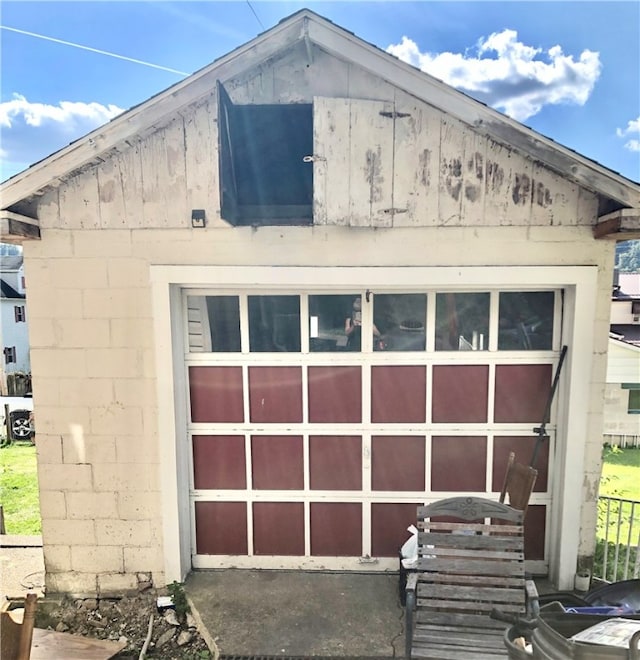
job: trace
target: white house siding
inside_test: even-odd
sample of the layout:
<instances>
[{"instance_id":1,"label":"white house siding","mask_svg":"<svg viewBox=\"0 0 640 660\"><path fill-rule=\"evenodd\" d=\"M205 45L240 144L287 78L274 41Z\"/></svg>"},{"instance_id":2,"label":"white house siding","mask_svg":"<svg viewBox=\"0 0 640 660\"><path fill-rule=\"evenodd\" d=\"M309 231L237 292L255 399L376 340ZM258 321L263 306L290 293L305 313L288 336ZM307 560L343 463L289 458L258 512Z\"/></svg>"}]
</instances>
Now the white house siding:
<instances>
[{"instance_id":1,"label":"white house siding","mask_svg":"<svg viewBox=\"0 0 640 660\"><path fill-rule=\"evenodd\" d=\"M634 346L610 339L607 370L607 379L604 403L604 439L615 444L628 442L633 445L637 445L640 441L640 415L628 413L629 390L622 388L621 383L640 383L640 347Z\"/></svg>"},{"instance_id":2,"label":"white house siding","mask_svg":"<svg viewBox=\"0 0 640 660\"><path fill-rule=\"evenodd\" d=\"M571 466L557 463L556 482L571 474L585 474L581 493L565 493L557 483L559 503L576 522L567 550L577 545L579 556L592 554L601 440L613 250L609 243L593 241L591 230L597 214L597 197L407 94L314 48L312 67L294 66L295 51L226 85L234 102L311 101L315 98L351 97L353 106L366 99L395 104L395 110L411 114L411 120L397 129L393 153L384 153L382 162L395 194L392 206L405 209L384 226L360 218L354 230L343 201L361 195L361 181L351 179L342 202L322 216L324 224L306 227L231 228L220 218L217 157L217 102L212 94L121 146L103 162L69 178L59 188L47 190L36 204L43 240L24 244L30 288L31 355L38 408L38 449L44 548L48 590L103 594L135 586L139 572L151 572L156 583L177 578L174 559L163 554L164 533L173 531L163 518L162 493L165 487L159 450L158 397L158 352L169 353L172 347L158 342L153 318L161 314L169 324L167 309L154 308L150 276L152 266L453 267L451 285L456 286L455 267L536 266L597 266L595 327L597 339L581 356L582 381L574 386L586 405L579 440L571 439ZM574 571L557 545L551 560L564 568L555 577L566 589ZM191 229L191 208L205 209L207 228Z\"/></svg>"}]
</instances>

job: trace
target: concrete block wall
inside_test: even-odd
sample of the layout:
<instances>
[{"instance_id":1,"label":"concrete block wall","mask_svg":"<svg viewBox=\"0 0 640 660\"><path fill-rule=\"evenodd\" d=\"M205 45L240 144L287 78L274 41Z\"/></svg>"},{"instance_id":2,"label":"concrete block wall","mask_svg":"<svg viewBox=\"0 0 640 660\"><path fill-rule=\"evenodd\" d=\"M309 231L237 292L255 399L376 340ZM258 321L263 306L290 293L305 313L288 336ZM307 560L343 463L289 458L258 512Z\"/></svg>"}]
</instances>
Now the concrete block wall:
<instances>
[{"instance_id":1,"label":"concrete block wall","mask_svg":"<svg viewBox=\"0 0 640 660\"><path fill-rule=\"evenodd\" d=\"M233 229L60 230L44 229L41 241L25 245L27 276L30 282L34 395L38 413L37 445L48 590L54 592L101 594L136 588L139 573L150 574L157 585L164 583L161 496L160 492L154 343L149 268L151 264L330 265L394 266L401 265L602 265L599 282L598 329L605 338L612 263L608 243L593 241L588 228L560 227L406 228L356 231L340 227ZM606 369L606 345L601 340L594 350L587 438L569 440L585 443L581 554L591 554L602 431L602 399Z\"/></svg>"},{"instance_id":2,"label":"concrete block wall","mask_svg":"<svg viewBox=\"0 0 640 660\"><path fill-rule=\"evenodd\" d=\"M153 328L148 287L148 263L134 256L130 232L93 232L90 241L79 231L44 230L42 241L26 245L27 275L35 310L32 321L31 351L35 374L34 399L38 411L37 450L47 589L51 592L102 595L136 588L138 573L150 574L157 585L164 583L162 545L153 349Z\"/></svg>"}]
</instances>

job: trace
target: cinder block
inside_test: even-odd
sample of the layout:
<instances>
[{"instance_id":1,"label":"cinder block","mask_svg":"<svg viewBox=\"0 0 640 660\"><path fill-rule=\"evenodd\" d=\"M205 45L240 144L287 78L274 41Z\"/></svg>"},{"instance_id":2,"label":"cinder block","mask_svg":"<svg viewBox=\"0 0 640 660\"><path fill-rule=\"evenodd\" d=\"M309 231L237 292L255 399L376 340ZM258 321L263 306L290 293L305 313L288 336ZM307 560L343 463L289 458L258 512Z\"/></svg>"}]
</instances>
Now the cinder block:
<instances>
[{"instance_id":1,"label":"cinder block","mask_svg":"<svg viewBox=\"0 0 640 660\"><path fill-rule=\"evenodd\" d=\"M68 259L64 258L52 259L49 263L49 269L52 285L57 288L75 288L81 281L83 289L102 289L108 287L107 268L107 262L104 257L105 251L100 258L80 258L76 256Z\"/></svg>"},{"instance_id":2,"label":"cinder block","mask_svg":"<svg viewBox=\"0 0 640 660\"><path fill-rule=\"evenodd\" d=\"M82 302L83 298L81 289L75 288L54 289L49 281L38 287L29 282L28 304L29 324L39 318L53 319L62 318L82 318Z\"/></svg>"},{"instance_id":3,"label":"cinder block","mask_svg":"<svg viewBox=\"0 0 640 660\"><path fill-rule=\"evenodd\" d=\"M157 438L147 434L140 437L138 442L132 442L130 437L120 437L116 438L116 446L117 458L119 463L137 463L151 465L157 464L159 459L158 452L158 443Z\"/></svg>"},{"instance_id":4,"label":"cinder block","mask_svg":"<svg viewBox=\"0 0 640 660\"><path fill-rule=\"evenodd\" d=\"M33 348L30 352L30 358L33 371L37 373L52 374L56 374L60 378L85 378L87 374L86 353L84 349Z\"/></svg>"},{"instance_id":5,"label":"cinder block","mask_svg":"<svg viewBox=\"0 0 640 660\"><path fill-rule=\"evenodd\" d=\"M124 569L126 573L143 572L151 572L156 573L162 571L164 567L163 552L161 547L123 547L124 557Z\"/></svg>"},{"instance_id":6,"label":"cinder block","mask_svg":"<svg viewBox=\"0 0 640 660\"><path fill-rule=\"evenodd\" d=\"M96 545L95 523L90 520L48 519L42 519L42 533L44 548L49 544L58 545L67 545L72 546L76 544L89 545Z\"/></svg>"},{"instance_id":7,"label":"cinder block","mask_svg":"<svg viewBox=\"0 0 640 660\"><path fill-rule=\"evenodd\" d=\"M131 347L151 349L153 346L153 339L154 335L153 326L153 320L149 318L136 318L132 319L114 319L110 322L111 332L111 347Z\"/></svg>"},{"instance_id":8,"label":"cinder block","mask_svg":"<svg viewBox=\"0 0 640 660\"><path fill-rule=\"evenodd\" d=\"M94 491L116 491L122 493L137 493L149 491L158 491L159 479L156 469L141 469L141 465L133 463L129 464L97 464L93 466L93 477Z\"/></svg>"},{"instance_id":9,"label":"cinder block","mask_svg":"<svg viewBox=\"0 0 640 660\"><path fill-rule=\"evenodd\" d=\"M91 466L82 464L60 464L58 465L44 465L39 468L38 475L40 487L40 491L83 491L88 492L93 490Z\"/></svg>"},{"instance_id":10,"label":"cinder block","mask_svg":"<svg viewBox=\"0 0 640 660\"><path fill-rule=\"evenodd\" d=\"M47 573L45 579L47 595L54 594L66 594L73 597L94 597L98 594L97 581L97 576L93 573L80 573L71 571L67 572Z\"/></svg>"},{"instance_id":11,"label":"cinder block","mask_svg":"<svg viewBox=\"0 0 640 660\"><path fill-rule=\"evenodd\" d=\"M125 493L121 492L117 493L119 518L123 520L151 520L159 518L161 514L161 493L157 491L147 491L145 492Z\"/></svg>"},{"instance_id":12,"label":"cinder block","mask_svg":"<svg viewBox=\"0 0 640 660\"><path fill-rule=\"evenodd\" d=\"M69 406L64 404L70 402L65 402L61 405L55 406L38 406L36 413L38 417L37 422L38 433L42 432L46 434L58 434L62 435L74 432L78 429L85 431L89 428L89 408L81 406Z\"/></svg>"},{"instance_id":13,"label":"cinder block","mask_svg":"<svg viewBox=\"0 0 640 660\"><path fill-rule=\"evenodd\" d=\"M136 521L110 520L105 520L96 522L96 536L98 545L115 544L127 547L138 547L149 546L152 540L151 531L149 522L144 520Z\"/></svg>"},{"instance_id":14,"label":"cinder block","mask_svg":"<svg viewBox=\"0 0 640 660\"><path fill-rule=\"evenodd\" d=\"M60 401L70 401L90 407L95 406L104 406L109 402L114 401L114 383L113 379L96 377L97 378L69 379L59 379L56 388L60 390ZM40 396L37 401L40 403Z\"/></svg>"},{"instance_id":15,"label":"cinder block","mask_svg":"<svg viewBox=\"0 0 640 660\"><path fill-rule=\"evenodd\" d=\"M116 463L115 438L107 436L85 436L83 433L71 432L62 439L63 456L65 463L85 463L94 465L106 463Z\"/></svg>"},{"instance_id":16,"label":"cinder block","mask_svg":"<svg viewBox=\"0 0 640 660\"><path fill-rule=\"evenodd\" d=\"M98 592L101 597L114 596L122 595L137 590L137 578L135 573L104 573L97 576L98 586Z\"/></svg>"},{"instance_id":17,"label":"cinder block","mask_svg":"<svg viewBox=\"0 0 640 660\"><path fill-rule=\"evenodd\" d=\"M32 320L29 315L29 343L30 349L43 348L50 348L58 346L58 341L57 326L54 321L48 318L36 318Z\"/></svg>"},{"instance_id":18,"label":"cinder block","mask_svg":"<svg viewBox=\"0 0 640 660\"><path fill-rule=\"evenodd\" d=\"M69 545L54 545L48 544L43 547L45 569L47 573L55 573L71 571L71 551Z\"/></svg>"},{"instance_id":19,"label":"cinder block","mask_svg":"<svg viewBox=\"0 0 640 660\"><path fill-rule=\"evenodd\" d=\"M90 520L109 519L118 519L117 502L116 492L69 492L66 497L68 514L66 515L70 519L86 519Z\"/></svg>"},{"instance_id":20,"label":"cinder block","mask_svg":"<svg viewBox=\"0 0 640 660\"><path fill-rule=\"evenodd\" d=\"M44 491L41 489L39 494L41 519L63 519L67 518L67 510L64 491ZM56 468L48 468L52 469Z\"/></svg>"},{"instance_id":21,"label":"cinder block","mask_svg":"<svg viewBox=\"0 0 640 660\"><path fill-rule=\"evenodd\" d=\"M88 348L86 352L87 370L87 375L103 378L134 378L142 376L142 355L141 350L133 348Z\"/></svg>"},{"instance_id":22,"label":"cinder block","mask_svg":"<svg viewBox=\"0 0 640 660\"><path fill-rule=\"evenodd\" d=\"M36 451L38 463L38 469L40 488L42 490L42 476L45 470L46 466L53 465L57 465L63 463L62 444L61 439L59 435L52 435L40 432L39 427L36 436ZM51 490L59 490L57 489L48 489Z\"/></svg>"},{"instance_id":23,"label":"cinder block","mask_svg":"<svg viewBox=\"0 0 640 660\"><path fill-rule=\"evenodd\" d=\"M112 288L103 290L97 289L86 291L83 297L83 317L88 318L122 319L137 318L152 318L150 292L149 288L137 288Z\"/></svg>"},{"instance_id":24,"label":"cinder block","mask_svg":"<svg viewBox=\"0 0 640 660\"><path fill-rule=\"evenodd\" d=\"M123 258L117 257L109 259L107 267L109 286L118 288L131 286L135 287L142 286L147 286L149 283L149 264L146 259L134 258Z\"/></svg>"},{"instance_id":25,"label":"cinder block","mask_svg":"<svg viewBox=\"0 0 640 660\"><path fill-rule=\"evenodd\" d=\"M91 434L107 436L105 435L124 436L129 437L133 436L137 438L143 434L143 418L141 406L127 407L119 403L113 403L105 407L92 407L90 411L91 419Z\"/></svg>"},{"instance_id":26,"label":"cinder block","mask_svg":"<svg viewBox=\"0 0 640 660\"><path fill-rule=\"evenodd\" d=\"M58 347L66 348L107 347L111 345L110 329L108 320L104 319L61 319L56 322L58 341Z\"/></svg>"},{"instance_id":27,"label":"cinder block","mask_svg":"<svg viewBox=\"0 0 640 660\"><path fill-rule=\"evenodd\" d=\"M91 546L75 545L71 547L71 566L74 571L97 574L103 573L122 572L124 566L123 555L123 549L119 546Z\"/></svg>"},{"instance_id":28,"label":"cinder block","mask_svg":"<svg viewBox=\"0 0 640 660\"><path fill-rule=\"evenodd\" d=\"M151 378L139 378L135 379L114 379L113 383L114 389L114 400L121 402L125 407L140 406L143 410L151 406L157 406L156 385L155 379Z\"/></svg>"},{"instance_id":29,"label":"cinder block","mask_svg":"<svg viewBox=\"0 0 640 660\"><path fill-rule=\"evenodd\" d=\"M118 230L90 230L74 231L73 236L74 254L78 257L102 257L107 253L111 258L118 257L130 257L133 253L132 248L131 231L124 229Z\"/></svg>"}]
</instances>

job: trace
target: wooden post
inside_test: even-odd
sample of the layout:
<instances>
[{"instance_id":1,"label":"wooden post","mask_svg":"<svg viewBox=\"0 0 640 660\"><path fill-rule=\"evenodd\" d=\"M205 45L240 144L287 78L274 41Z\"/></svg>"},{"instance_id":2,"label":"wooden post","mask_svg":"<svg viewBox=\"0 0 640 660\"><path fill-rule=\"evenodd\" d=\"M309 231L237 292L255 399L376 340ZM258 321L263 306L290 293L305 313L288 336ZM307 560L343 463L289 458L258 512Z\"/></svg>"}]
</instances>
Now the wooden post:
<instances>
[{"instance_id":1,"label":"wooden post","mask_svg":"<svg viewBox=\"0 0 640 660\"><path fill-rule=\"evenodd\" d=\"M4 506L0 505L0 535L5 535L6 533L5 523L4 518L3 507Z\"/></svg>"}]
</instances>

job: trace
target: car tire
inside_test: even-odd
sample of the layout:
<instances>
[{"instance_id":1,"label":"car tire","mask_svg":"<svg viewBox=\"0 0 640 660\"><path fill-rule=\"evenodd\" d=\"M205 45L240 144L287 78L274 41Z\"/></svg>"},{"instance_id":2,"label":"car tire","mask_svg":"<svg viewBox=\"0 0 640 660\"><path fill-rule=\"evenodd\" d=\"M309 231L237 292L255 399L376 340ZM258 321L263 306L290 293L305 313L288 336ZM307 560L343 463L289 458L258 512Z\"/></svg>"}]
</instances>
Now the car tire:
<instances>
[{"instance_id":1,"label":"car tire","mask_svg":"<svg viewBox=\"0 0 640 660\"><path fill-rule=\"evenodd\" d=\"M20 440L31 440L35 434L31 424L31 410L14 410L9 412L9 420L8 433L13 441Z\"/></svg>"}]
</instances>

